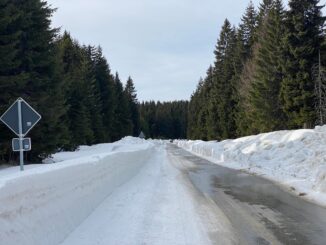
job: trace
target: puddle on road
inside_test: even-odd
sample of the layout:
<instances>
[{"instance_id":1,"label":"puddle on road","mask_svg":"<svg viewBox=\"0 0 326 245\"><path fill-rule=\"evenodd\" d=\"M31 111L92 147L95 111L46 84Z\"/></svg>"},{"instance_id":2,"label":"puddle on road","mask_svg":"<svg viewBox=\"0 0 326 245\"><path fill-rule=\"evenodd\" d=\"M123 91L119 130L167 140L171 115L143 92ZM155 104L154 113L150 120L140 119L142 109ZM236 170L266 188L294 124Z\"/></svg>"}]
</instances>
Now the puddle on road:
<instances>
[{"instance_id":1,"label":"puddle on road","mask_svg":"<svg viewBox=\"0 0 326 245\"><path fill-rule=\"evenodd\" d=\"M170 146L169 149L171 153L179 157L196 164L196 168L191 167L188 171L188 175L192 182L198 190L210 196L228 217L234 227L238 232L242 240L242 244L275 244L273 237L281 244L296 244L300 245L317 244L326 245L326 209L296 197L291 194L284 191L279 187L266 179L216 165L174 146ZM257 223L262 227L257 228Z\"/></svg>"}]
</instances>

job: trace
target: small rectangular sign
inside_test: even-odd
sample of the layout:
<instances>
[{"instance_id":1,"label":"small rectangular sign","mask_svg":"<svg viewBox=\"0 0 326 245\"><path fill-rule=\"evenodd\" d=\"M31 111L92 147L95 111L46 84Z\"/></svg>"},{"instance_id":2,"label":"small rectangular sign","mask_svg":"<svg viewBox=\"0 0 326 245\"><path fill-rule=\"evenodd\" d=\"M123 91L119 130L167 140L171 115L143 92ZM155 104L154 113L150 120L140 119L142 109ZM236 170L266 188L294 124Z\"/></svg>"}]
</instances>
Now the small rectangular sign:
<instances>
[{"instance_id":1,"label":"small rectangular sign","mask_svg":"<svg viewBox=\"0 0 326 245\"><path fill-rule=\"evenodd\" d=\"M23 151L30 151L31 149L31 138L23 138L22 141L22 145ZM20 139L18 138L13 138L12 141L12 147L13 151L20 151Z\"/></svg>"}]
</instances>

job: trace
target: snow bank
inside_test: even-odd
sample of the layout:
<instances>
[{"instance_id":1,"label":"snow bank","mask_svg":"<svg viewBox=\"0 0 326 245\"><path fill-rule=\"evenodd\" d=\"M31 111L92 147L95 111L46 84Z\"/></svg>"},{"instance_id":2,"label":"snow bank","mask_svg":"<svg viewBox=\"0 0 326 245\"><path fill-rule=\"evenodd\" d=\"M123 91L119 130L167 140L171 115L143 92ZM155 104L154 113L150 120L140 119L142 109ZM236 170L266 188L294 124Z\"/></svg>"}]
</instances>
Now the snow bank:
<instances>
[{"instance_id":1,"label":"snow bank","mask_svg":"<svg viewBox=\"0 0 326 245\"><path fill-rule=\"evenodd\" d=\"M220 142L212 141L208 142L200 141L174 141L178 146L183 148L216 163L232 168L245 170L252 173L258 174L280 183L299 195L325 206L326 206L326 126L322 126L311 130L280 131L250 136L233 140L227 140Z\"/></svg>"},{"instance_id":2,"label":"snow bank","mask_svg":"<svg viewBox=\"0 0 326 245\"><path fill-rule=\"evenodd\" d=\"M45 164L37 167L33 167L23 172L11 171L6 175L2 175L0 179L0 244L13 245L19 244L30 245L59 244L72 231L116 188L137 174L154 150L154 145L148 142L128 137L114 144L106 144L89 147L81 147L79 151L74 153L58 153L53 156L54 160L59 160L63 161L55 164Z\"/></svg>"},{"instance_id":3,"label":"snow bank","mask_svg":"<svg viewBox=\"0 0 326 245\"><path fill-rule=\"evenodd\" d=\"M112 143L100 144L89 146L80 146L77 151L67 152L59 152L55 154L54 154L49 158L43 161L46 163L61 162L61 161L74 159L96 154L105 154L109 152L116 151L123 152L121 151L126 151L137 150L137 148L139 144L142 148L142 144L146 144L147 141L143 139L128 136L123 138L119 141Z\"/></svg>"}]
</instances>

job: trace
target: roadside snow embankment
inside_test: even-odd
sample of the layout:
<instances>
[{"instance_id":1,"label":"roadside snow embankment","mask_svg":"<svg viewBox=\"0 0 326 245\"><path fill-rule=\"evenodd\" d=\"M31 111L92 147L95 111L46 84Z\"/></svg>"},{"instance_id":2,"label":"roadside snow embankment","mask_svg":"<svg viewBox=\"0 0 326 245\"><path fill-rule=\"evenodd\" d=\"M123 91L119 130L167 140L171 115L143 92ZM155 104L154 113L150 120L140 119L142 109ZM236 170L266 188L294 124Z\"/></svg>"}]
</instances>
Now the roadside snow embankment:
<instances>
[{"instance_id":1,"label":"roadside snow embankment","mask_svg":"<svg viewBox=\"0 0 326 245\"><path fill-rule=\"evenodd\" d=\"M154 150L154 144L142 140L129 137L115 143L99 145L90 147L83 147L75 153L58 153L53 156L53 161L62 161L58 163L39 165L22 172L9 171L6 175L1 174L0 181L0 243L8 245L21 244L44 245L59 244L71 232L116 188L135 176L148 159Z\"/></svg>"},{"instance_id":2,"label":"roadside snow embankment","mask_svg":"<svg viewBox=\"0 0 326 245\"><path fill-rule=\"evenodd\" d=\"M325 206L326 206L326 126L322 126L311 130L280 131L245 137L233 140L227 140L220 142L212 141L208 142L200 141L175 141L177 145L197 155L204 157L209 160L224 166L236 169L240 169L263 176L272 180L280 183L301 196Z\"/></svg>"}]
</instances>

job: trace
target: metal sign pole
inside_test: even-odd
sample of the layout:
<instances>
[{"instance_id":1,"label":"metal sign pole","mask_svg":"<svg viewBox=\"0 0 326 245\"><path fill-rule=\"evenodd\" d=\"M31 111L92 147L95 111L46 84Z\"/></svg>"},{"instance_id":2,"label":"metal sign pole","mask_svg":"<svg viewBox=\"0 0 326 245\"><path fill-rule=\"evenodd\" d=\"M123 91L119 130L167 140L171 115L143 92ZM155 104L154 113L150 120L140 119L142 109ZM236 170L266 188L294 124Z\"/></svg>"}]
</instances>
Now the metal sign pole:
<instances>
[{"instance_id":1,"label":"metal sign pole","mask_svg":"<svg viewBox=\"0 0 326 245\"><path fill-rule=\"evenodd\" d=\"M18 99L18 115L19 133L19 143L20 161L20 170L23 171L24 169L24 164L23 147L23 141L22 118L21 104L22 100L20 99Z\"/></svg>"}]
</instances>

